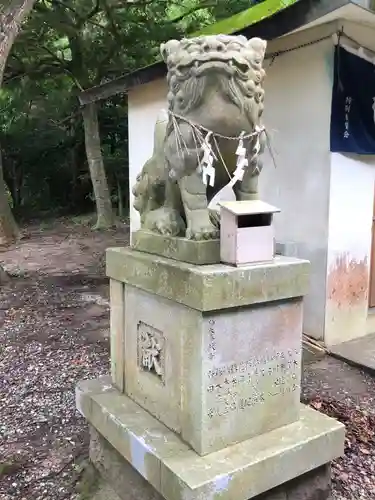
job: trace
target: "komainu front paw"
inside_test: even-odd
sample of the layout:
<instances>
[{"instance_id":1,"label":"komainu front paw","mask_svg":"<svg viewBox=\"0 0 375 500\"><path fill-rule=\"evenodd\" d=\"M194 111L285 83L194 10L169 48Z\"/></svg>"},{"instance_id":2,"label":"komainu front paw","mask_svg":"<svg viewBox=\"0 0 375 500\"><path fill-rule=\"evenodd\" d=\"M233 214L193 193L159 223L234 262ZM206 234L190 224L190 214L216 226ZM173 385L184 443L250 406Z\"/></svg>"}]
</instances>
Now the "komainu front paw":
<instances>
[{"instance_id":1,"label":"komainu front paw","mask_svg":"<svg viewBox=\"0 0 375 500\"><path fill-rule=\"evenodd\" d=\"M192 240L200 241L202 240L219 239L219 231L217 227L215 227L209 220L207 221L195 222L188 226L186 233L186 238Z\"/></svg>"},{"instance_id":2,"label":"komainu front paw","mask_svg":"<svg viewBox=\"0 0 375 500\"><path fill-rule=\"evenodd\" d=\"M182 234L185 230L186 226L181 216L178 211L165 207L164 207L154 210L148 214L146 218L143 226L150 231L158 233L162 235L169 236L177 236Z\"/></svg>"}]
</instances>

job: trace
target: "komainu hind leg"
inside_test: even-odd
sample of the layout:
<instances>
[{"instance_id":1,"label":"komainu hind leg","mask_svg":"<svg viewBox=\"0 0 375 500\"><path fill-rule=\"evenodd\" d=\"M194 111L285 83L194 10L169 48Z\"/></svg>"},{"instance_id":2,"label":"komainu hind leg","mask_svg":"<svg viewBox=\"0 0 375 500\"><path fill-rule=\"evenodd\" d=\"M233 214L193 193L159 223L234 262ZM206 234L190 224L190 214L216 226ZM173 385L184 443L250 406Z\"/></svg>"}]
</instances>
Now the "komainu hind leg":
<instances>
[{"instance_id":1,"label":"komainu hind leg","mask_svg":"<svg viewBox=\"0 0 375 500\"><path fill-rule=\"evenodd\" d=\"M167 179L165 186L165 190L164 205L155 210L150 211L147 215L144 222L143 227L147 230L168 236L184 236L186 228L186 225L183 219L183 213L184 213L178 184Z\"/></svg>"},{"instance_id":2,"label":"komainu hind leg","mask_svg":"<svg viewBox=\"0 0 375 500\"><path fill-rule=\"evenodd\" d=\"M162 235L169 236L183 236L186 226L179 212L171 207L164 206L152 211L148 213L145 219L143 226L144 229L149 231L158 233Z\"/></svg>"}]
</instances>

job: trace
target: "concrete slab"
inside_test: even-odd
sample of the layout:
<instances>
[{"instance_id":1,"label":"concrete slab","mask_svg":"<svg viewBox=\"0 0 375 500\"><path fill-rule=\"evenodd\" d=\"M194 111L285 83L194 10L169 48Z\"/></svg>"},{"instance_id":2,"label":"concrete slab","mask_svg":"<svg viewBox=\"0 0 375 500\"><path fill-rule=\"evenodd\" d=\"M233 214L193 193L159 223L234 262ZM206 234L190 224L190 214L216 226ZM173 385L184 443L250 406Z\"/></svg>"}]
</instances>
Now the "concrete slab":
<instances>
[{"instance_id":1,"label":"concrete slab","mask_svg":"<svg viewBox=\"0 0 375 500\"><path fill-rule=\"evenodd\" d=\"M329 353L336 357L355 365L371 371L375 372L375 334L370 334L356 339L333 346L329 348Z\"/></svg>"},{"instance_id":2,"label":"concrete slab","mask_svg":"<svg viewBox=\"0 0 375 500\"><path fill-rule=\"evenodd\" d=\"M119 496L113 490L110 486L103 481L101 481L97 490L90 499L91 500L121 500Z\"/></svg>"},{"instance_id":3,"label":"concrete slab","mask_svg":"<svg viewBox=\"0 0 375 500\"><path fill-rule=\"evenodd\" d=\"M90 460L93 465L92 467L100 476L100 480L98 486L97 496L89 500L163 500L161 496L136 470L116 449L90 425ZM108 496L103 495L108 490Z\"/></svg>"},{"instance_id":4,"label":"concrete slab","mask_svg":"<svg viewBox=\"0 0 375 500\"><path fill-rule=\"evenodd\" d=\"M307 407L301 406L301 417L299 421L203 457L199 456L176 435L129 398L111 386L110 376L81 383L77 386L76 398L77 407L81 413L98 432L167 500L199 500L203 498L213 498L219 495L221 500L247 500L328 463L333 459L343 454L344 426L336 421Z\"/></svg>"}]
</instances>

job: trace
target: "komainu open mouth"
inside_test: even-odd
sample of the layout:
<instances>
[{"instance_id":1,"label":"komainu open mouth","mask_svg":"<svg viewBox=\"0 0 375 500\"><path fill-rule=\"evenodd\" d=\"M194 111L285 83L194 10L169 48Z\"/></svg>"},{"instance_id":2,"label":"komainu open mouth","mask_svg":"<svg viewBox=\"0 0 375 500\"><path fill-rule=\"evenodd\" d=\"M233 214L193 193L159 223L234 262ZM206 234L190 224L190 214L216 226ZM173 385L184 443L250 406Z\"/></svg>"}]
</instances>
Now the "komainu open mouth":
<instances>
[{"instance_id":1,"label":"komainu open mouth","mask_svg":"<svg viewBox=\"0 0 375 500\"><path fill-rule=\"evenodd\" d=\"M186 73L191 72L197 76L208 73L212 71L218 71L227 73L232 76L236 72L244 75L250 70L250 65L244 62L240 62L234 58L228 59L222 58L211 58L208 60L203 60L198 59L193 61L189 64L177 64L176 70L182 75Z\"/></svg>"}]
</instances>

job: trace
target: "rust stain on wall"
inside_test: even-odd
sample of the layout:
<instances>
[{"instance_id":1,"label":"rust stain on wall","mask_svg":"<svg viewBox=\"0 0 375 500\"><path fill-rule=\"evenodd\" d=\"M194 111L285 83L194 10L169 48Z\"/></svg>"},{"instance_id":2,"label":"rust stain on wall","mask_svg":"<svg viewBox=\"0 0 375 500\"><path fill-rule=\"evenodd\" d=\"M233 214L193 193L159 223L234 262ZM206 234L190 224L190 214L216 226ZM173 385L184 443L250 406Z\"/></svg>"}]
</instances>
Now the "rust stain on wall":
<instances>
[{"instance_id":1,"label":"rust stain on wall","mask_svg":"<svg viewBox=\"0 0 375 500\"><path fill-rule=\"evenodd\" d=\"M337 256L335 261L330 267L327 284L328 288L328 299L333 302L339 307L353 306L368 300L368 276L369 274L367 257L359 261L355 260L347 252Z\"/></svg>"}]
</instances>

